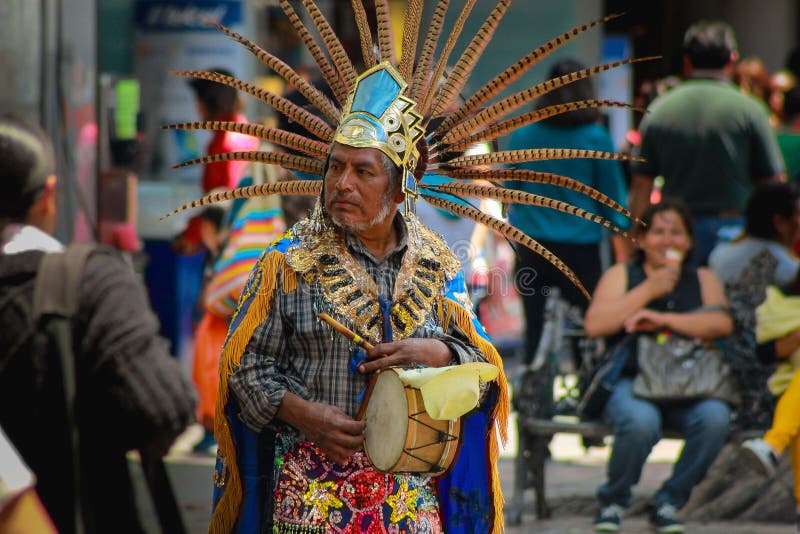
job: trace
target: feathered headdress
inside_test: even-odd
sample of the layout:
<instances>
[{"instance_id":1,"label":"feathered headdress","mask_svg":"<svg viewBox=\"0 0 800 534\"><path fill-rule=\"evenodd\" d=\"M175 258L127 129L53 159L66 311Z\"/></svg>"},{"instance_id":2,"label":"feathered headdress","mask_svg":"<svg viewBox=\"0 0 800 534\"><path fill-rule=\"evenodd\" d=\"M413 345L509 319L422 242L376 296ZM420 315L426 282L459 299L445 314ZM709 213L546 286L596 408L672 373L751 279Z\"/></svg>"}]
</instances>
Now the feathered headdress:
<instances>
[{"instance_id":1,"label":"feathered headdress","mask_svg":"<svg viewBox=\"0 0 800 534\"><path fill-rule=\"evenodd\" d=\"M437 59L433 60L450 0L437 1L422 46L417 47L424 0L410 0L403 19L402 56L395 59L387 0L375 0L378 45L374 45L362 0L352 0L366 71L358 75L344 47L313 0L301 0L324 44L320 46L288 0L279 3L314 59L337 102L330 100L288 65L243 36L219 24L209 23L249 49L255 56L304 96L317 114L267 90L229 76L203 71L178 71L177 75L211 80L234 87L261 100L307 130L310 137L266 126L217 121L195 122L170 125L164 128L229 131L255 136L293 152L233 152L198 158L182 163L177 167L232 160L278 165L291 170L322 176L332 141L352 146L378 148L402 170L407 212L413 211L413 201L418 195L435 206L487 226L545 257L588 296L587 291L569 267L541 244L508 223L459 200L474 197L546 207L592 221L626 236L625 232L603 217L554 199L501 187L468 184L468 180L533 182L551 184L577 191L632 218L631 213L602 193L571 178L548 173L507 169L508 165L528 161L575 158L626 160L629 156L600 151L560 148L515 150L476 155L461 155L470 144L494 140L520 127L562 113L589 107L632 107L625 103L607 100L580 100L510 116L535 98L567 84L619 66L652 58L627 59L585 69L545 81L493 102L494 98L544 57L588 29L619 16L613 15L576 27L538 47L501 72L452 111L448 111L464 87L473 68L492 37L511 0L500 0L455 63L445 81L439 84L457 41L476 0L466 1ZM322 181L298 180L249 187L211 195L180 207L172 213L223 200L263 195L320 195ZM452 178L452 182L423 185L419 182L425 173ZM425 131L434 116L441 121L434 130Z\"/></svg>"},{"instance_id":2,"label":"feathered headdress","mask_svg":"<svg viewBox=\"0 0 800 534\"><path fill-rule=\"evenodd\" d=\"M243 45L308 100L315 113L261 87L216 72L180 71L175 74L215 81L251 94L306 129L314 138L266 126L219 121L194 122L170 125L164 128L229 131L254 136L289 149L292 153L275 151L233 152L197 158L183 163L177 167L233 160L279 165L291 170L322 176L332 143L375 148L387 155L402 171L407 213L413 211L413 201L418 195L435 206L487 226L545 257L588 296L587 291L569 267L542 245L513 226L462 201L470 197L497 199L502 202L534 205L560 211L601 224L627 237L626 233L603 217L551 198L497 186L470 184L468 180L534 182L544 183L575 190L632 218L629 211L602 193L571 178L548 173L505 168L510 164L540 160L575 158L626 160L629 156L592 150L531 148L474 155L461 155L470 144L494 140L520 127L555 115L589 107L633 107L621 102L594 99L571 102L510 116L535 98L570 83L619 66L652 58L627 59L581 70L534 85L494 102L496 96L542 59L584 31L618 16L613 14L597 21L576 27L536 48L502 71L451 112L451 108L512 0L500 0L453 65L447 78L440 83L456 43L476 0L466 0L436 60L435 55L450 0L437 1L422 46L417 46L424 0L409 0L404 19L401 58L394 58L388 0L374 0L377 22L377 47L374 43L362 0L352 0L366 72L358 74L344 47L313 0L301 0L323 42L321 47L288 0L280 0L280 5L315 60L336 101L332 101L280 59L239 34L217 23L209 23ZM320 195L323 181L299 180L253 186L210 195L181 207L170 214L227 199L276 194ZM450 182L427 185L419 182L426 173L454 179ZM436 129L426 131L433 117L440 121Z\"/></svg>"}]
</instances>

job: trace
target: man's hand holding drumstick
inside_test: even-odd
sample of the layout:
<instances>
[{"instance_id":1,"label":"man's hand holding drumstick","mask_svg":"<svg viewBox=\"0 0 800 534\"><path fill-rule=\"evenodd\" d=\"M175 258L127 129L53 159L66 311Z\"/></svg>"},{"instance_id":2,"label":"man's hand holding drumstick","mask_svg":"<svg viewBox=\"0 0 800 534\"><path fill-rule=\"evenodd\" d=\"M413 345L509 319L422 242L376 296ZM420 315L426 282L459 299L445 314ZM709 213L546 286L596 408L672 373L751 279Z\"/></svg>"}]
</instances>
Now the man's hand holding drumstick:
<instances>
[{"instance_id":1,"label":"man's hand holding drumstick","mask_svg":"<svg viewBox=\"0 0 800 534\"><path fill-rule=\"evenodd\" d=\"M452 354L449 347L441 340L429 338L408 338L397 341L373 345L360 336L337 321L328 314L321 313L317 315L336 330L358 345L366 350L366 360L358 366L358 371L363 374L370 374L376 371L392 367L412 367L416 366L433 367L441 367L451 364Z\"/></svg>"},{"instance_id":2,"label":"man's hand holding drumstick","mask_svg":"<svg viewBox=\"0 0 800 534\"><path fill-rule=\"evenodd\" d=\"M278 410L278 418L301 431L306 438L317 445L331 459L341 465L345 464L352 455L362 449L366 422L354 419L337 407L329 404L308 401L293 393L286 391ZM359 339L370 347L364 339Z\"/></svg>"}]
</instances>

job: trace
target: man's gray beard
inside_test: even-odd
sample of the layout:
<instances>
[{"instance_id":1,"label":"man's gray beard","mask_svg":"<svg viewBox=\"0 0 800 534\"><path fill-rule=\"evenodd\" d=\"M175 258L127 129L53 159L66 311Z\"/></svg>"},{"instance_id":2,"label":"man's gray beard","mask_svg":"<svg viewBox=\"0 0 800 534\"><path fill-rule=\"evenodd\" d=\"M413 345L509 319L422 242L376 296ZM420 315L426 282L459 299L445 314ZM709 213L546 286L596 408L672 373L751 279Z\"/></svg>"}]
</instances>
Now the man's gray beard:
<instances>
[{"instance_id":1,"label":"man's gray beard","mask_svg":"<svg viewBox=\"0 0 800 534\"><path fill-rule=\"evenodd\" d=\"M391 203L387 194L387 196L381 199L382 206L379 212L370 220L364 223L346 223L338 219L336 215L331 214L331 219L335 225L352 234L359 234L365 232L383 221L389 214L391 207Z\"/></svg>"}]
</instances>

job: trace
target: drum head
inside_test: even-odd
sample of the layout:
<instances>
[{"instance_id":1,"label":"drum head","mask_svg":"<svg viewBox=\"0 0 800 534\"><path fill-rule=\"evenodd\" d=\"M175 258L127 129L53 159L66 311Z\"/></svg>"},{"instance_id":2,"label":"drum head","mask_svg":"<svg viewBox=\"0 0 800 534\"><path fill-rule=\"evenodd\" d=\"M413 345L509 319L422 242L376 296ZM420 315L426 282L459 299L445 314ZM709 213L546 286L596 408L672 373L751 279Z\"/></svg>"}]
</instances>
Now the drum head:
<instances>
[{"instance_id":1,"label":"drum head","mask_svg":"<svg viewBox=\"0 0 800 534\"><path fill-rule=\"evenodd\" d=\"M365 446L367 454L374 466L381 471L387 471L395 465L402 455L408 429L408 402L403 385L395 371L390 369L380 373L377 378L367 405L366 416Z\"/></svg>"}]
</instances>

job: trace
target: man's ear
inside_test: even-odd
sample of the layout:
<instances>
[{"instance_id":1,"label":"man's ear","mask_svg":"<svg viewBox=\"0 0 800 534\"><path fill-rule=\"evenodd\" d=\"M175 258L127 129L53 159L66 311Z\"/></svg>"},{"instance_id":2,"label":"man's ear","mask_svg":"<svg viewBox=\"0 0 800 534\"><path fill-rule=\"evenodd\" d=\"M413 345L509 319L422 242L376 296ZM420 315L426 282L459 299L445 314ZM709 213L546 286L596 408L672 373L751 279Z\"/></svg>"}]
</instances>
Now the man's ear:
<instances>
[{"instance_id":1,"label":"man's ear","mask_svg":"<svg viewBox=\"0 0 800 534\"><path fill-rule=\"evenodd\" d=\"M694 71L694 67L688 54L684 54L682 57L682 66L684 75L688 76Z\"/></svg>"},{"instance_id":2,"label":"man's ear","mask_svg":"<svg viewBox=\"0 0 800 534\"><path fill-rule=\"evenodd\" d=\"M395 203L399 204L405 201L405 193L403 193L402 189L399 185L395 191L392 197Z\"/></svg>"},{"instance_id":3,"label":"man's ear","mask_svg":"<svg viewBox=\"0 0 800 534\"><path fill-rule=\"evenodd\" d=\"M56 196L57 180L55 175L49 175L46 180L42 192L29 208L26 219L27 223L38 227L44 231L51 232L54 228L56 217Z\"/></svg>"},{"instance_id":4,"label":"man's ear","mask_svg":"<svg viewBox=\"0 0 800 534\"><path fill-rule=\"evenodd\" d=\"M783 234L788 222L786 218L778 213L772 215L772 221L773 227L778 235L782 238Z\"/></svg>"}]
</instances>

